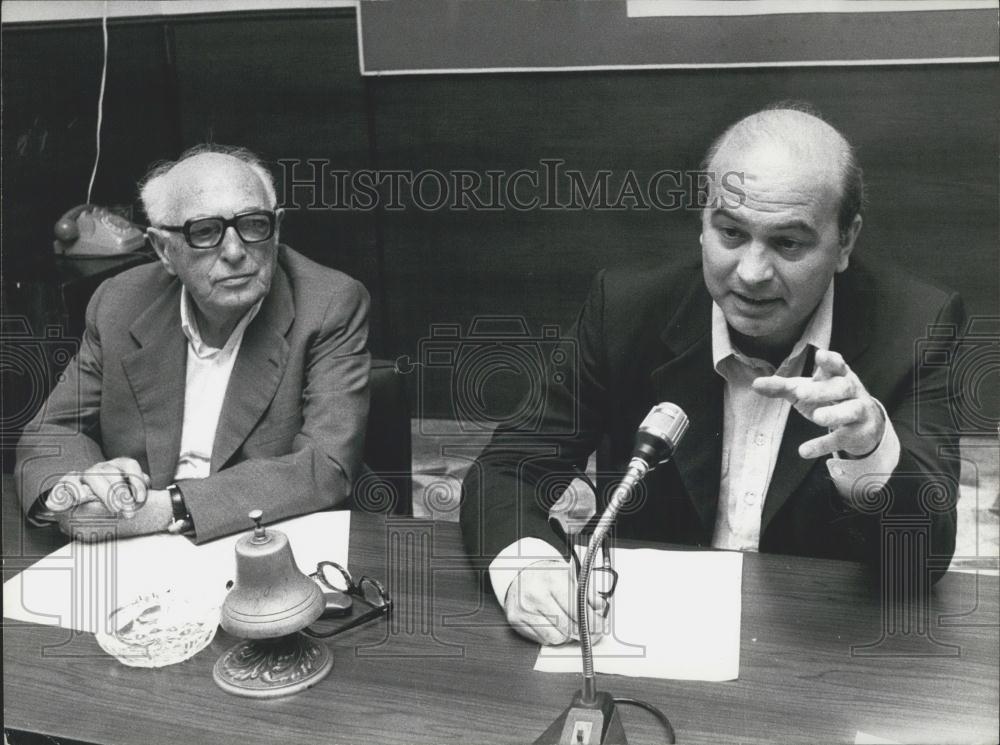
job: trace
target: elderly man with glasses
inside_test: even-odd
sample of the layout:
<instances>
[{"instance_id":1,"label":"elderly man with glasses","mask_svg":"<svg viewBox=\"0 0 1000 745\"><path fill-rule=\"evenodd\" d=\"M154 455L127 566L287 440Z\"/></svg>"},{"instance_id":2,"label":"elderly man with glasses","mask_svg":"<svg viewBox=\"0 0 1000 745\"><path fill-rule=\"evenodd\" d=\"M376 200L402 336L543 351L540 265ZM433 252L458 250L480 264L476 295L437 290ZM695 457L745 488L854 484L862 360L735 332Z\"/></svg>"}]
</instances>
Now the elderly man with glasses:
<instances>
[{"instance_id":1,"label":"elderly man with glasses","mask_svg":"<svg viewBox=\"0 0 1000 745\"><path fill-rule=\"evenodd\" d=\"M146 233L160 261L125 272L101 285L89 303L80 351L19 444L15 478L25 512L30 522L56 521L67 534L88 520L108 520L117 537L162 532L187 533L200 543L245 528L247 511L259 507L270 521L344 504L359 471L368 409L367 292L361 284L339 272L315 264L277 240L282 213L277 207L272 177L255 156L242 149L198 145L173 162L156 166L142 182L140 196L151 225Z\"/></svg>"}]
</instances>

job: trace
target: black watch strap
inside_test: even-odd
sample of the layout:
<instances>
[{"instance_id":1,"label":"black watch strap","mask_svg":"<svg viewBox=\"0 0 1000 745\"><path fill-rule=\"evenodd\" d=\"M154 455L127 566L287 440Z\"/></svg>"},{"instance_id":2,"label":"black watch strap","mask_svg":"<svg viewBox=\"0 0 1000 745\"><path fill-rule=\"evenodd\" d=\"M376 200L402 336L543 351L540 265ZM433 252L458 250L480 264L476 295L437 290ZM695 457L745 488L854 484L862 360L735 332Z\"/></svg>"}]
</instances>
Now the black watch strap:
<instances>
[{"instance_id":1,"label":"black watch strap","mask_svg":"<svg viewBox=\"0 0 1000 745\"><path fill-rule=\"evenodd\" d=\"M172 514L172 521L167 530L172 533L185 533L193 530L193 522L185 504L180 488L175 484L169 484L167 490L170 498Z\"/></svg>"}]
</instances>

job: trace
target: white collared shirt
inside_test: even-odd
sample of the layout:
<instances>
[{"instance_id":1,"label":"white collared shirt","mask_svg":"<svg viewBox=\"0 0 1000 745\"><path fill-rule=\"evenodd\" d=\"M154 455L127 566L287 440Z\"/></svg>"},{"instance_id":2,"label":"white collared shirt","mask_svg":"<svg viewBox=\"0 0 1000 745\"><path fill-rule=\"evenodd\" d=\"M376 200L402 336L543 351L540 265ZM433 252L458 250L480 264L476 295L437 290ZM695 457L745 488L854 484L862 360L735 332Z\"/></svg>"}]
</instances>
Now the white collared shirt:
<instances>
[{"instance_id":1,"label":"white collared shirt","mask_svg":"<svg viewBox=\"0 0 1000 745\"><path fill-rule=\"evenodd\" d=\"M174 477L176 481L210 476L212 452L217 428L230 378L246 328L260 310L262 299L245 313L222 348L211 347L202 339L187 290L182 288L180 304L181 327L188 340L183 422L178 462Z\"/></svg>"},{"instance_id":2,"label":"white collared shirt","mask_svg":"<svg viewBox=\"0 0 1000 745\"><path fill-rule=\"evenodd\" d=\"M714 370L725 379L722 465L717 515L713 538L713 547L753 551L758 551L764 501L770 484L791 405L782 399L771 399L754 393L749 386L755 377L776 373L771 363L746 357L732 347L725 318L720 308L713 302L712 319L712 345ZM867 488L880 488L897 466L900 453L899 439L881 402L876 401L884 413L885 429L876 451L861 459L844 459L834 456L827 460L827 468L837 491L843 497L849 497L852 485L864 477ZM500 552L488 568L495 596L503 604L510 585L520 571L541 560L562 560L562 554L542 539L530 537L518 540ZM776 372L784 376L799 376L804 368L809 345L819 349L828 349L831 340L834 294L832 281L801 337Z\"/></svg>"},{"instance_id":3,"label":"white collared shirt","mask_svg":"<svg viewBox=\"0 0 1000 745\"><path fill-rule=\"evenodd\" d=\"M712 544L714 548L757 551L759 546L762 513L792 403L780 398L769 398L755 393L750 386L755 378L777 374L783 377L801 377L810 348L828 351L832 333L834 293L832 280L802 335L790 353L777 369L767 361L748 357L732 346L727 322L721 308L713 301L712 316L712 350L715 371L725 380L723 438L719 498ZM827 468L836 489L843 497L847 497L858 478L865 476L867 485L879 488L885 483L878 476L891 474L899 460L899 440L884 409L885 428L882 439L874 451L863 459L843 459L835 455L827 461Z\"/></svg>"}]
</instances>

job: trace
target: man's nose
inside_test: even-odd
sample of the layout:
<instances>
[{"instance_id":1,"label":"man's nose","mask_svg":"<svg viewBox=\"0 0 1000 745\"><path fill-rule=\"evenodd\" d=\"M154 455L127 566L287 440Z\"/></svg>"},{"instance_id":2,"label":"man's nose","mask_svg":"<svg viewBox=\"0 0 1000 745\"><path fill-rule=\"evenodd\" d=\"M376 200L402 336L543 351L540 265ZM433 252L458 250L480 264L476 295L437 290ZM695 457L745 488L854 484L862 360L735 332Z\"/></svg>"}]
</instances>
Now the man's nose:
<instances>
[{"instance_id":1,"label":"man's nose","mask_svg":"<svg viewBox=\"0 0 1000 745\"><path fill-rule=\"evenodd\" d=\"M244 244L234 226L230 226L226 230L223 236L221 247L221 252L222 258L231 263L238 263L245 256L246 252Z\"/></svg>"},{"instance_id":2,"label":"man's nose","mask_svg":"<svg viewBox=\"0 0 1000 745\"><path fill-rule=\"evenodd\" d=\"M745 250L737 266L737 274L742 283L749 285L757 285L765 283L771 280L774 274L770 251L767 246L757 241L753 241Z\"/></svg>"}]
</instances>

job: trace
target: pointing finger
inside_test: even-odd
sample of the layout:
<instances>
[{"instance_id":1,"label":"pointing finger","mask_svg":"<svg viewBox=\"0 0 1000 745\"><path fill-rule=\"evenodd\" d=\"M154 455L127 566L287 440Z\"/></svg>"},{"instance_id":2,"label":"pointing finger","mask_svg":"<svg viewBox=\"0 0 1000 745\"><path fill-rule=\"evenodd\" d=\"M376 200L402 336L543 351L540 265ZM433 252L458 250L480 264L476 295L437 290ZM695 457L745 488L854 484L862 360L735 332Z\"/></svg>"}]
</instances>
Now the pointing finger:
<instances>
[{"instance_id":1,"label":"pointing finger","mask_svg":"<svg viewBox=\"0 0 1000 745\"><path fill-rule=\"evenodd\" d=\"M794 403L812 406L820 406L826 404L833 404L854 398L854 389L851 381L844 377L837 377L825 380L815 380L795 379L802 381L793 387Z\"/></svg>"},{"instance_id":2,"label":"pointing finger","mask_svg":"<svg viewBox=\"0 0 1000 745\"><path fill-rule=\"evenodd\" d=\"M859 399L853 399L815 409L812 416L813 421L820 426L835 428L857 423L864 419L865 409L864 405Z\"/></svg>"},{"instance_id":3,"label":"pointing finger","mask_svg":"<svg viewBox=\"0 0 1000 745\"><path fill-rule=\"evenodd\" d=\"M821 457L825 455L833 453L840 449L839 444L839 438L835 432L813 439L801 444L798 450L800 457L807 459L812 459Z\"/></svg>"},{"instance_id":4,"label":"pointing finger","mask_svg":"<svg viewBox=\"0 0 1000 745\"><path fill-rule=\"evenodd\" d=\"M829 377L847 375L849 371L848 367L842 356L836 352L828 350L817 350L815 360L817 372L822 371Z\"/></svg>"},{"instance_id":5,"label":"pointing finger","mask_svg":"<svg viewBox=\"0 0 1000 745\"><path fill-rule=\"evenodd\" d=\"M755 379L752 383L752 389L759 394L771 398L783 398L792 403L797 402L796 388L800 383L809 382L807 378L789 378L778 376L764 376Z\"/></svg>"}]
</instances>

